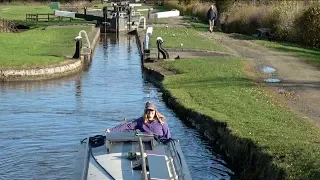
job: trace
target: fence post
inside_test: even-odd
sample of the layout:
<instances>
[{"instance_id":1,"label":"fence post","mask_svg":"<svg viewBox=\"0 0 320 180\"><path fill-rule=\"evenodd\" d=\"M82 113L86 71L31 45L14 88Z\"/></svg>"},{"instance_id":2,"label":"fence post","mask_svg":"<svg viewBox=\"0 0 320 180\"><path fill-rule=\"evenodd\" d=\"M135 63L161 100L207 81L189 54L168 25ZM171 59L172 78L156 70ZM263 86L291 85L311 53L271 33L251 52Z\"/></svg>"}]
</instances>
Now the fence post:
<instances>
[{"instance_id":1,"label":"fence post","mask_svg":"<svg viewBox=\"0 0 320 180\"><path fill-rule=\"evenodd\" d=\"M49 16L49 12L48 14L48 23L50 19Z\"/></svg>"}]
</instances>

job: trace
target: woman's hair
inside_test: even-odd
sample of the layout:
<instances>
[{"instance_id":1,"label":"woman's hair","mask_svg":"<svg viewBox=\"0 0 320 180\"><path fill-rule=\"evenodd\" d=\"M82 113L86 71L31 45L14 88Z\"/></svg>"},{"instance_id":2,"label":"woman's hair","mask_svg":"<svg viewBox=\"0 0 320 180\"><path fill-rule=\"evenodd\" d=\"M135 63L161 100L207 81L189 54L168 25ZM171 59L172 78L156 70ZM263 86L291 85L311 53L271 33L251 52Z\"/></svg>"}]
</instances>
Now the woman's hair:
<instances>
[{"instance_id":1,"label":"woman's hair","mask_svg":"<svg viewBox=\"0 0 320 180\"><path fill-rule=\"evenodd\" d=\"M158 121L162 124L164 123L165 117L166 116L164 116L156 110L155 111L155 116ZM147 112L148 109L146 109L145 108L143 117L144 123L145 124L147 124L148 123Z\"/></svg>"}]
</instances>

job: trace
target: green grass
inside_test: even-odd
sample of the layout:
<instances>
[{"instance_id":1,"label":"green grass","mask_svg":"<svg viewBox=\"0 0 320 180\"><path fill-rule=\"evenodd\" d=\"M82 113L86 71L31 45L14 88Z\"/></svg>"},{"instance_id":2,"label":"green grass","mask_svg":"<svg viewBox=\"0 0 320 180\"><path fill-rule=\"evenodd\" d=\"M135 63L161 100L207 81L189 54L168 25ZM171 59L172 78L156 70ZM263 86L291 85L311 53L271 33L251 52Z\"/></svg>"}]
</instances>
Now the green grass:
<instances>
[{"instance_id":1,"label":"green grass","mask_svg":"<svg viewBox=\"0 0 320 180\"><path fill-rule=\"evenodd\" d=\"M163 82L165 88L171 92L174 97L186 107L207 115L211 117L228 123L228 126L236 136L253 140L265 152L275 157L273 161L287 172L289 179L319 179L320 175L320 131L304 119L298 117L290 111L275 103L272 99L271 95L258 85L249 80L243 70L243 60L236 57L216 57L209 59L210 58L193 59L181 61L166 62L162 65L167 68L176 70L179 74L174 76L167 76Z\"/></svg>"},{"instance_id":2,"label":"green grass","mask_svg":"<svg viewBox=\"0 0 320 180\"><path fill-rule=\"evenodd\" d=\"M70 22L68 18L66 18L60 21L56 20L55 21L43 22L34 22L22 23L31 28L32 29L37 28L43 28L49 26L60 26L73 25L90 24L96 24L96 21L87 21L83 19L74 18L71 22Z\"/></svg>"},{"instance_id":3,"label":"green grass","mask_svg":"<svg viewBox=\"0 0 320 180\"><path fill-rule=\"evenodd\" d=\"M36 29L28 31L21 33L0 33L0 69L21 69L41 67L56 64L66 60L63 57L66 55L73 55L75 48L75 43L74 39L78 34L81 29L85 29L88 33L89 28L68 28L66 29L50 29L46 30Z\"/></svg>"},{"instance_id":4,"label":"green grass","mask_svg":"<svg viewBox=\"0 0 320 180\"><path fill-rule=\"evenodd\" d=\"M59 21L57 16L53 21L47 22L41 21L37 22L33 22L31 21L25 22L26 18L26 14L37 14L35 13L41 14L45 14L49 13L53 14L54 10L46 6L41 5L43 6L37 5L38 6L27 5L4 5L0 6L0 17L2 18L11 20L20 24L28 25L31 29L35 28L48 26L53 25L66 25L81 24L88 23L93 24L97 22L95 21L86 21L82 19L77 18L73 18L71 22L69 18L64 18L63 20ZM50 16L51 19L54 16ZM47 16L42 16L43 18Z\"/></svg>"},{"instance_id":5,"label":"green grass","mask_svg":"<svg viewBox=\"0 0 320 180\"><path fill-rule=\"evenodd\" d=\"M314 49L306 47L304 47L301 45L296 44L287 42L272 42L265 40L260 40L254 37L246 35L239 34L235 34L236 38L241 39L247 40L251 40L257 43L267 47L272 48L276 50L294 55L300 58L313 65L320 67L320 49Z\"/></svg>"},{"instance_id":6,"label":"green grass","mask_svg":"<svg viewBox=\"0 0 320 180\"><path fill-rule=\"evenodd\" d=\"M49 4L48 6L36 5L38 6L22 5L13 5L15 6L9 5L0 5L0 17L5 19L14 20L24 20L24 22L26 18L26 14L34 14L39 13L37 14L48 13L54 13L54 9L50 9Z\"/></svg>"},{"instance_id":7,"label":"green grass","mask_svg":"<svg viewBox=\"0 0 320 180\"><path fill-rule=\"evenodd\" d=\"M295 44L289 43L271 42L269 41L257 40L255 41L267 47L273 48L280 51L292 54L302 59L307 61L307 62L316 66L320 67L320 50L308 48L303 47Z\"/></svg>"},{"instance_id":8,"label":"green grass","mask_svg":"<svg viewBox=\"0 0 320 180\"><path fill-rule=\"evenodd\" d=\"M195 22L191 22L191 24L197 31L204 32L208 32L209 28L209 24L199 23ZM215 28L214 29L215 31Z\"/></svg>"},{"instance_id":9,"label":"green grass","mask_svg":"<svg viewBox=\"0 0 320 180\"><path fill-rule=\"evenodd\" d=\"M155 19L147 19L147 22L154 24L169 24L167 22L167 18L157 18ZM145 17L147 17L146 15Z\"/></svg>"},{"instance_id":10,"label":"green grass","mask_svg":"<svg viewBox=\"0 0 320 180\"><path fill-rule=\"evenodd\" d=\"M139 12L146 17L147 14L148 16L148 11L147 10L145 11L137 11L140 9L148 9L153 7L151 6L138 6L134 8L135 10L135 11Z\"/></svg>"},{"instance_id":11,"label":"green grass","mask_svg":"<svg viewBox=\"0 0 320 180\"><path fill-rule=\"evenodd\" d=\"M151 41L153 49L154 48L156 48L156 38L158 37L162 37L164 41L163 46L163 47L168 48L181 48L180 44L182 43L184 49L197 49L215 51L220 51L227 52L228 50L220 45L214 40L211 40L205 37L200 35L195 29L191 28L154 28Z\"/></svg>"}]
</instances>

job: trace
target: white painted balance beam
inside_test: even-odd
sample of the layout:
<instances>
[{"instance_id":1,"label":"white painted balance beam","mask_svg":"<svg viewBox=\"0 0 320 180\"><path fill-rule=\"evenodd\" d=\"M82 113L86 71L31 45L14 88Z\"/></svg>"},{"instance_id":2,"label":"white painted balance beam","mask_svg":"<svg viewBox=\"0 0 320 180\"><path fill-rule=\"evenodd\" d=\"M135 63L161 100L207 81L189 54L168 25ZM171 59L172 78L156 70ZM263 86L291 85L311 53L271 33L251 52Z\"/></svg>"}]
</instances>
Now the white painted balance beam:
<instances>
[{"instance_id":1,"label":"white painted balance beam","mask_svg":"<svg viewBox=\"0 0 320 180\"><path fill-rule=\"evenodd\" d=\"M147 11L151 10L146 8L144 9L137 9L136 11L140 12L143 11Z\"/></svg>"},{"instance_id":2,"label":"white painted balance beam","mask_svg":"<svg viewBox=\"0 0 320 180\"><path fill-rule=\"evenodd\" d=\"M144 50L150 50L149 44L150 42L151 37L153 30L153 28L152 27L148 27L147 30L146 35L145 33L144 46Z\"/></svg>"},{"instance_id":3,"label":"white painted balance beam","mask_svg":"<svg viewBox=\"0 0 320 180\"><path fill-rule=\"evenodd\" d=\"M142 6L142 4L129 4L130 7L135 7Z\"/></svg>"},{"instance_id":4,"label":"white painted balance beam","mask_svg":"<svg viewBox=\"0 0 320 180\"><path fill-rule=\"evenodd\" d=\"M151 16L154 18L162 18L175 17L180 16L180 11L178 10L172 10L170 11L160 12L152 14Z\"/></svg>"},{"instance_id":5,"label":"white painted balance beam","mask_svg":"<svg viewBox=\"0 0 320 180\"><path fill-rule=\"evenodd\" d=\"M76 12L63 11L55 10L55 16L59 16L66 17L75 18L75 16Z\"/></svg>"}]
</instances>

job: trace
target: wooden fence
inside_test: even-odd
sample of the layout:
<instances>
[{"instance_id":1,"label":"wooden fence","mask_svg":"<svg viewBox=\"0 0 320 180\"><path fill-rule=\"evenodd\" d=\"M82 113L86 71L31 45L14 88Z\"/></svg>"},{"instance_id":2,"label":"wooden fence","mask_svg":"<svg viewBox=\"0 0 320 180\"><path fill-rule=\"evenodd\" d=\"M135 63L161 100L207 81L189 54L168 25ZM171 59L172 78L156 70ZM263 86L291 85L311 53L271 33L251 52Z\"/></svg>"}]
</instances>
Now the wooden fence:
<instances>
[{"instance_id":1,"label":"wooden fence","mask_svg":"<svg viewBox=\"0 0 320 180\"><path fill-rule=\"evenodd\" d=\"M71 23L72 19L71 17L60 17L56 16L53 14L48 13L46 14L26 14L26 22L48 22L57 21L61 21L65 18L68 18Z\"/></svg>"},{"instance_id":2,"label":"wooden fence","mask_svg":"<svg viewBox=\"0 0 320 180\"><path fill-rule=\"evenodd\" d=\"M8 20L4 19L0 19L0 32L10 33L14 32L18 32L18 31L15 24L12 22Z\"/></svg>"}]
</instances>

